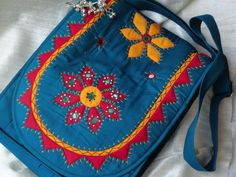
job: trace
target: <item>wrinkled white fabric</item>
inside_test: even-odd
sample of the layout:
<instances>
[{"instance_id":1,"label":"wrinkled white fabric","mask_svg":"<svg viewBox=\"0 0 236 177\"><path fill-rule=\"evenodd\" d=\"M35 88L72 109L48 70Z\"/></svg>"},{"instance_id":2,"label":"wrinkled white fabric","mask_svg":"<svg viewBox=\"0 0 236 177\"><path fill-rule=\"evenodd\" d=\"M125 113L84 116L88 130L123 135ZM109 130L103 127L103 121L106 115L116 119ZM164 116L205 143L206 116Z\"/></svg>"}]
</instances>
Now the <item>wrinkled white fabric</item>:
<instances>
[{"instance_id":1,"label":"wrinkled white fabric","mask_svg":"<svg viewBox=\"0 0 236 177\"><path fill-rule=\"evenodd\" d=\"M64 0L49 0L45 1L41 0L0 0L0 92L2 90L40 44L51 31L56 24L63 18L67 11ZM222 104L220 112L219 155L217 167L217 171L212 173L204 173L193 170L183 159L183 145L187 129L197 107L196 101L186 117L165 147L143 176L150 177L226 177L228 174L228 169L231 161L232 155L231 119L232 115L232 97L224 100ZM236 56L236 48L233 39L236 39L236 32L232 29L236 29L236 14L233 10L233 0L216 1L212 0L205 1L201 0L158 0L174 11L179 13L186 21L192 16L207 13L213 14L216 18L221 30L224 48L229 60L231 73L232 76L236 76L236 62L233 57ZM35 175L29 170L0 144L0 166L1 176L6 177L31 177ZM208 114L209 109L207 105L209 105L209 99L212 93L208 93L202 113L203 119L200 120L196 144L199 158L205 163L210 157L211 143L207 137L211 137L208 131L208 125L204 119ZM188 36L174 24L161 17L156 14L148 12L147 14L160 23L163 22L167 28L176 33L189 40ZM231 166L232 172L229 174L233 177L236 172L233 172L236 166L236 162ZM210 39L208 33L206 38Z\"/></svg>"}]
</instances>

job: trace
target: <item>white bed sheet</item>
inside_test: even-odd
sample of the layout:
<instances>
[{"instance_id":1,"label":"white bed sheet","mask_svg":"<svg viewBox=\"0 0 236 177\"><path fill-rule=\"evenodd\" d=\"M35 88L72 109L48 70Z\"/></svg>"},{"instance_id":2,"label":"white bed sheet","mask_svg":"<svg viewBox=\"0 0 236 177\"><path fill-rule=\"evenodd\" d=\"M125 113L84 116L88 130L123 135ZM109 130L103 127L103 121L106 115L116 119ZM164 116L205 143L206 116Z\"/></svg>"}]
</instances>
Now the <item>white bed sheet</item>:
<instances>
[{"instance_id":1,"label":"white bed sheet","mask_svg":"<svg viewBox=\"0 0 236 177\"><path fill-rule=\"evenodd\" d=\"M64 5L64 1L50 0L46 1L40 0L0 0L0 50L1 54L0 58L1 62L0 67L0 91L5 87L10 80L57 23L63 18L67 11ZM230 171L229 168L232 156L232 133L231 129L233 120L234 127L236 128L236 118L232 118L232 105L236 106L232 101L236 102L235 97L225 99L221 107L220 114L220 128L219 157L217 167L217 171L212 173L203 173L197 172L189 167L183 159L182 154L183 143L187 129L196 108L196 103L195 103L178 130L144 175L150 177L192 177L196 176L201 177L225 177L227 176L234 177L236 173L236 156L233 160ZM236 47L233 40L236 39L236 13L234 10L234 0L224 0L219 1L211 0L160 0L165 4L185 19L186 21L192 16L209 13L215 16L222 34L222 40L226 55L228 56L232 78L236 77L236 61L233 60L236 53ZM23 165L10 153L6 149L0 145L0 166L1 176L6 177L18 177L35 176ZM208 141L198 139L197 146L203 160L208 158L211 145ZM167 20L164 24L167 28L172 30L187 39L190 39L177 26ZM208 126L204 121L200 122L198 137L209 136L206 127ZM160 23L164 19L152 13L147 13ZM208 93L205 105L209 104L209 99L212 93ZM207 115L208 108L206 106L201 115ZM234 145L236 141L236 131L233 131ZM207 34L207 38L210 39L209 34ZM37 29L32 27L37 25Z\"/></svg>"}]
</instances>

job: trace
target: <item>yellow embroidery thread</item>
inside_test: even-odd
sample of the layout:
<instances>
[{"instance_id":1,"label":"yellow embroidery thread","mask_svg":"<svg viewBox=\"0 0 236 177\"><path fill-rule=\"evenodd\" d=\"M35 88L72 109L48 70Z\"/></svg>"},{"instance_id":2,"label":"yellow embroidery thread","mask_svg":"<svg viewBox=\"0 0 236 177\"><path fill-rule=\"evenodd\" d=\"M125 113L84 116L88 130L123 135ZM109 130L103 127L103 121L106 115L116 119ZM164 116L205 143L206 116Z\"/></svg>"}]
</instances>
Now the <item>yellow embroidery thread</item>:
<instances>
[{"instance_id":1,"label":"yellow embroidery thread","mask_svg":"<svg viewBox=\"0 0 236 177\"><path fill-rule=\"evenodd\" d=\"M87 107L95 107L99 105L102 99L102 94L100 90L97 87L91 86L87 87L86 87L81 91L80 95L80 99L81 103ZM93 99L89 99L88 96L88 94L93 94L94 98Z\"/></svg>"},{"instance_id":2,"label":"yellow embroidery thread","mask_svg":"<svg viewBox=\"0 0 236 177\"><path fill-rule=\"evenodd\" d=\"M133 139L148 123L151 117L166 95L182 72L188 65L196 54L192 54L175 74L167 85L162 93L156 101L152 108L150 110L134 131L126 138L120 143L110 148L108 148L104 150L96 151L84 150L76 148L66 143L65 143L58 138L53 135L46 127L41 120L41 119L37 112L36 99L36 97L39 81L42 75L50 64L56 57L56 56L72 43L74 41L78 38L90 27L101 17L102 13L99 13L87 25L60 48L53 53L52 55L43 66L38 73L35 80L34 84L33 84L31 100L31 105L34 117L36 121L42 132L43 133L50 139L56 143L60 146L77 154L85 155L90 156L105 156L110 154L118 150L123 147ZM110 7L115 1L116 0L112 0L109 4Z\"/></svg>"},{"instance_id":3,"label":"yellow embroidery thread","mask_svg":"<svg viewBox=\"0 0 236 177\"><path fill-rule=\"evenodd\" d=\"M156 23L152 23L150 26L149 30L147 30L147 22L145 18L140 14L139 13L135 13L134 17L133 22L138 32L131 28L124 28L120 30L123 35L127 40L136 42L134 43L136 44L131 45L128 52L128 57L130 58L134 58L141 57L144 52L145 45L147 48L147 56L153 61L157 63L159 63L159 62L161 55L160 51L155 48L155 46L161 49L166 49L174 47L174 43L172 41L165 37L157 37L154 35L159 35L161 31L161 27Z\"/></svg>"}]
</instances>

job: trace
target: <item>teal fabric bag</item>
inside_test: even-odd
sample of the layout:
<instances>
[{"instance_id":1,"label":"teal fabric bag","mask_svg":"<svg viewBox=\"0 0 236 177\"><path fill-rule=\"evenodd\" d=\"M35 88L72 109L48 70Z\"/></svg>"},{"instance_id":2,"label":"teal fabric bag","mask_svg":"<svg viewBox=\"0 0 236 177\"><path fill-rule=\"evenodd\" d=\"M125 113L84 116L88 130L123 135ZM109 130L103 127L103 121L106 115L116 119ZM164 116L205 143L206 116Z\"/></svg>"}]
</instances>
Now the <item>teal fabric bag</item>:
<instances>
[{"instance_id":1,"label":"teal fabric bag","mask_svg":"<svg viewBox=\"0 0 236 177\"><path fill-rule=\"evenodd\" d=\"M199 107L186 136L184 148L184 158L195 170L206 171L214 171L216 167L217 154L218 110L221 100L232 94L232 84L230 80L227 61L222 49L219 31L212 15L205 15L192 18L189 25L162 5L152 0L99 0L92 3L85 1L69 4L74 7L35 52L0 95L0 141L38 176L44 176L93 177L97 176L116 177L128 177L141 176L169 138L181 121L194 100L198 97ZM213 87L214 95L211 101L209 117L214 148L212 158L208 164L204 166L196 159L194 144L194 136L204 96L211 86ZM140 10L150 10L165 16L176 23L186 31L196 43L204 48L209 52L210 56L199 52L189 43L161 26L142 14ZM206 23L217 48L212 47L201 32L201 23Z\"/></svg>"}]
</instances>

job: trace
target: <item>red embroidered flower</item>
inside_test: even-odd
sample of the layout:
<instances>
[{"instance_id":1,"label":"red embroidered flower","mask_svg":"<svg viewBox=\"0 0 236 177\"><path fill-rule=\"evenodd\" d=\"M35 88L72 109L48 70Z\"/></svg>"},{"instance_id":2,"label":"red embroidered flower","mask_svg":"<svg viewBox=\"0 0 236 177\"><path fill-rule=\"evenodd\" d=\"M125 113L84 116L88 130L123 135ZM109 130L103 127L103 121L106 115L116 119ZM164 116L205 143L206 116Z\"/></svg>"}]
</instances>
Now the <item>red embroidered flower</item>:
<instances>
[{"instance_id":1,"label":"red embroidered flower","mask_svg":"<svg viewBox=\"0 0 236 177\"><path fill-rule=\"evenodd\" d=\"M111 75L105 75L100 77L97 84L94 83L95 78L95 74L90 68L86 66L80 73L80 78L76 75L63 73L62 75L64 84L69 90L59 95L55 99L56 103L63 107L68 107L73 105L79 103L79 106L71 108L67 116L67 123L70 124L78 123L85 115L85 110L88 109L87 120L89 127L94 133L98 130L101 125L103 117L107 117L111 119L119 120L119 112L118 107L115 105L126 98L125 94L124 94L116 89L114 87L115 76Z\"/></svg>"}]
</instances>

